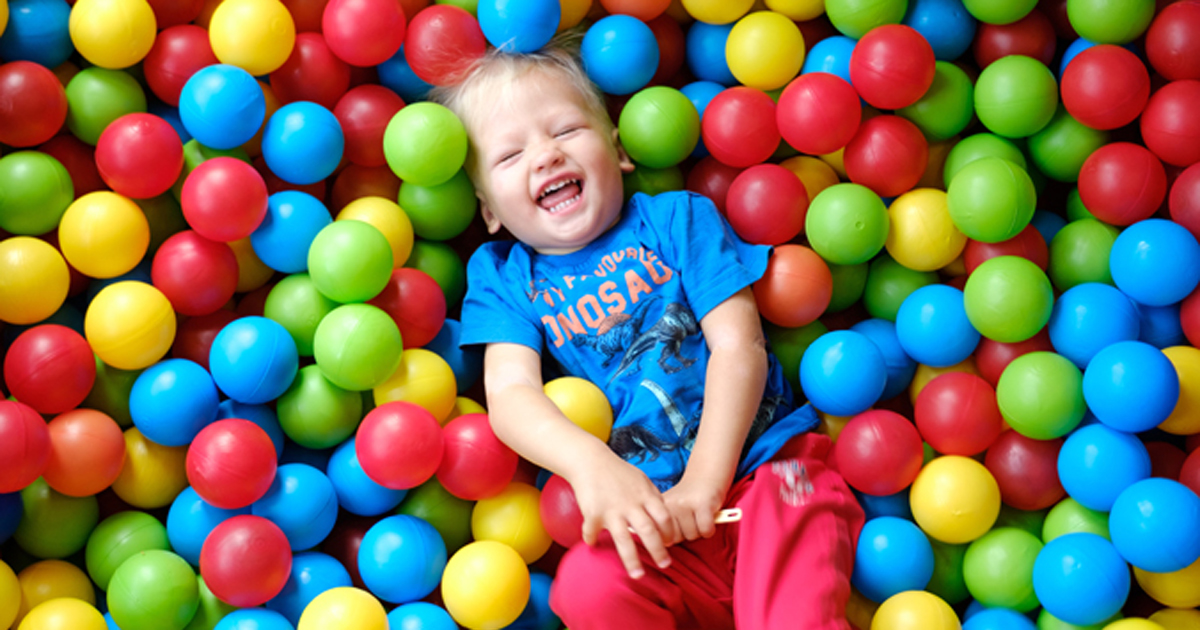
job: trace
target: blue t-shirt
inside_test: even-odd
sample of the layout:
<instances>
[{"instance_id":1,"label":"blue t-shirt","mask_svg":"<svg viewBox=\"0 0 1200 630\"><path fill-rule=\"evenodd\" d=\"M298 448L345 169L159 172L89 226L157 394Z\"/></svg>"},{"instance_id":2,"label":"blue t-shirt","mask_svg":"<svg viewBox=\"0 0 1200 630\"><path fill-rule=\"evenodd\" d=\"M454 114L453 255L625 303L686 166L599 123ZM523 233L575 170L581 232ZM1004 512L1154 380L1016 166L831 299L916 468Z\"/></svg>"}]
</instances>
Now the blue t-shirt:
<instances>
[{"instance_id":1,"label":"blue t-shirt","mask_svg":"<svg viewBox=\"0 0 1200 630\"><path fill-rule=\"evenodd\" d=\"M580 251L562 255L543 255L523 244L511 241L485 243L472 257L468 267L468 288L462 310L462 345L508 342L548 351L566 373L589 380L604 390L613 407L614 423L609 445L620 457L643 470L661 491L679 482L694 443L700 421L709 353L699 322L712 309L762 276L771 249L741 242L707 197L680 192L654 196L634 194L616 225ZM791 437L814 428L819 420L809 405L793 410L792 393L778 361L770 354L768 378L762 402L751 429L738 470L740 477L768 460Z\"/></svg>"}]
</instances>

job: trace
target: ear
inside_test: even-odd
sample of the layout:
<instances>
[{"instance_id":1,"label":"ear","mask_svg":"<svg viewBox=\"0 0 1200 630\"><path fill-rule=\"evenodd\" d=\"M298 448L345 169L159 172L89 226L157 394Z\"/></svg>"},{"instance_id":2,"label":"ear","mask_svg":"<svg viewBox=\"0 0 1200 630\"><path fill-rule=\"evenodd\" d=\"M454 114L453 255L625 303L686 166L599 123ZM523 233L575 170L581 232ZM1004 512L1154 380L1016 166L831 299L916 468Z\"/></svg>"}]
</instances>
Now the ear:
<instances>
[{"instance_id":1,"label":"ear","mask_svg":"<svg viewBox=\"0 0 1200 630\"><path fill-rule=\"evenodd\" d=\"M479 202L481 216L487 227L489 234L494 234L498 233L502 226L500 220L491 210L490 205L482 195L477 195Z\"/></svg>"},{"instance_id":2,"label":"ear","mask_svg":"<svg viewBox=\"0 0 1200 630\"><path fill-rule=\"evenodd\" d=\"M618 157L618 161L621 172L626 173L632 173L635 169L635 165L624 148L620 141L619 133L619 129L614 127L611 132L614 145L617 151Z\"/></svg>"}]
</instances>

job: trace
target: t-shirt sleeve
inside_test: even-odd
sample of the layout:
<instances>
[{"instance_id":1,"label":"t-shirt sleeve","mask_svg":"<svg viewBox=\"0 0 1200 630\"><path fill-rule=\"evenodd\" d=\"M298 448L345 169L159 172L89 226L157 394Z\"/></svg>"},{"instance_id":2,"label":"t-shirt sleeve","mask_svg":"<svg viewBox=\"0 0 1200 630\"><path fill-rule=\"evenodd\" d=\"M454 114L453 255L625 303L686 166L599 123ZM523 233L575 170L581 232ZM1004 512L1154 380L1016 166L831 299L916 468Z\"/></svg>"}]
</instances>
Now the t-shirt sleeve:
<instances>
[{"instance_id":1,"label":"t-shirt sleeve","mask_svg":"<svg viewBox=\"0 0 1200 630\"><path fill-rule=\"evenodd\" d=\"M468 285L462 308L462 333L459 346L494 343L515 343L532 348L540 353L544 344L540 324L533 320L528 303L520 303L524 296L522 282L509 268L506 257L509 248L489 243L478 249L469 260L467 272Z\"/></svg>"},{"instance_id":2,"label":"t-shirt sleeve","mask_svg":"<svg viewBox=\"0 0 1200 630\"><path fill-rule=\"evenodd\" d=\"M694 193L680 193L659 196L672 207L650 211L656 218L651 221L666 221L665 232L668 243L664 250L670 252L671 262L678 271L690 304L697 319L701 319L716 306L759 279L765 272L771 247L746 243L737 235L708 198Z\"/></svg>"}]
</instances>

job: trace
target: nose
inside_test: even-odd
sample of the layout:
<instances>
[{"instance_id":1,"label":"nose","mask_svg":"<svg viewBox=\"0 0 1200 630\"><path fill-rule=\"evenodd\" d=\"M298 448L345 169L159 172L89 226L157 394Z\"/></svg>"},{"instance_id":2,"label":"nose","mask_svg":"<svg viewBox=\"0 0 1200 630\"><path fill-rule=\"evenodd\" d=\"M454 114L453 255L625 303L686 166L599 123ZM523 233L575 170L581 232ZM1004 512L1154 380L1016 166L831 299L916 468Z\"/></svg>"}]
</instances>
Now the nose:
<instances>
[{"instance_id":1,"label":"nose","mask_svg":"<svg viewBox=\"0 0 1200 630\"><path fill-rule=\"evenodd\" d=\"M564 160L564 155L558 143L553 139L546 139L537 150L537 156L534 163L534 169L539 172L547 170L559 165Z\"/></svg>"}]
</instances>

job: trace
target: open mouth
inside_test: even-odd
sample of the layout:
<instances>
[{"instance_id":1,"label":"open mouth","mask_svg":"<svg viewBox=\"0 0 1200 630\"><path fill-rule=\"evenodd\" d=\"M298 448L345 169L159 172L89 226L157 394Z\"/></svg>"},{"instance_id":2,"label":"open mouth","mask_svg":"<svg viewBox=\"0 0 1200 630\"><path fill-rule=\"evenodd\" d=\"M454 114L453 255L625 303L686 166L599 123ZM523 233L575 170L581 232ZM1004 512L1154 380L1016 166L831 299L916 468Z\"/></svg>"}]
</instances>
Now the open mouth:
<instances>
[{"instance_id":1,"label":"open mouth","mask_svg":"<svg viewBox=\"0 0 1200 630\"><path fill-rule=\"evenodd\" d=\"M553 214L561 211L578 201L582 193L583 184L581 180L572 178L554 182L543 189L538 198L538 205Z\"/></svg>"}]
</instances>

